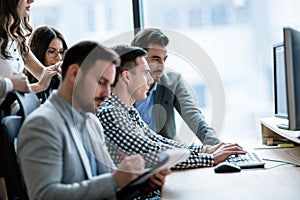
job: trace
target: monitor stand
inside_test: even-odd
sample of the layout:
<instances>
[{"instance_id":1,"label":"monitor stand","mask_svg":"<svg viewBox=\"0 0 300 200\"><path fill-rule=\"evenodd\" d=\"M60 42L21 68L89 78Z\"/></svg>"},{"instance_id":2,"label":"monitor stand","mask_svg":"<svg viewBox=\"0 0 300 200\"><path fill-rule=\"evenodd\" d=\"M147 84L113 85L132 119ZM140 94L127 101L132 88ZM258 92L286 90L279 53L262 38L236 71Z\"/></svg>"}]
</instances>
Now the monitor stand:
<instances>
[{"instance_id":1,"label":"monitor stand","mask_svg":"<svg viewBox=\"0 0 300 200\"><path fill-rule=\"evenodd\" d=\"M261 126L262 140L263 144L270 145L275 145L279 143L283 143L292 142L300 144L300 131L284 130L288 128L287 124L289 124L286 120L274 117L270 117L268 118L262 118L261 121Z\"/></svg>"}]
</instances>

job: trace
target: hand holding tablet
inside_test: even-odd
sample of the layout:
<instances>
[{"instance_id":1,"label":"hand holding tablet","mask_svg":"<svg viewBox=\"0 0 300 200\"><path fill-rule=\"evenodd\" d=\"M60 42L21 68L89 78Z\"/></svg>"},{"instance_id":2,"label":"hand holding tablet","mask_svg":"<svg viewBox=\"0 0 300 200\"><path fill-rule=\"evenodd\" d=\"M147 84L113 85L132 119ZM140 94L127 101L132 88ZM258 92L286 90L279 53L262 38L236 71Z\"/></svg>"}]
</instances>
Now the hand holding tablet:
<instances>
[{"instance_id":1,"label":"hand holding tablet","mask_svg":"<svg viewBox=\"0 0 300 200\"><path fill-rule=\"evenodd\" d=\"M149 169L146 170L146 172L133 181L123 188L117 192L117 199L121 199L125 200L127 199L131 199L139 195L140 194L146 194L152 191L153 189L147 182L150 177L159 172L162 170L170 168L177 164L182 162L186 160L189 156L190 154L189 150L185 149L178 148L174 149L169 149L160 153L159 156L159 161L153 168Z\"/></svg>"}]
</instances>

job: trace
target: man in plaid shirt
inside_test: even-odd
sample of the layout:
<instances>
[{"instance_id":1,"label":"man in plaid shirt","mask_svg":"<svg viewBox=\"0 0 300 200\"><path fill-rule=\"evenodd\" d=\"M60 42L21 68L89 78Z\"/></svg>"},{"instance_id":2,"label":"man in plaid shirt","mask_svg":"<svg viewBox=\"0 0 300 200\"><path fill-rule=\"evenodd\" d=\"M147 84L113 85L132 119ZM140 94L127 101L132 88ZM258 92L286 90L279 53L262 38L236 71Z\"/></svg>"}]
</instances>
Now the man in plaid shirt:
<instances>
[{"instance_id":1,"label":"man in plaid shirt","mask_svg":"<svg viewBox=\"0 0 300 200\"><path fill-rule=\"evenodd\" d=\"M120 163L124 154L126 155L139 154L144 157L146 167L152 167L158 160L158 155L161 151L172 148L184 148L190 152L190 157L185 161L173 167L175 169L182 169L213 166L226 160L229 156L247 153L237 144L229 144L221 143L217 145L206 148L206 153L201 153L203 145L189 145L169 139L159 135L150 129L143 121L138 112L133 106L135 101L145 99L153 80L150 74L150 69L145 58L147 52L141 48L124 45L119 45L113 48L119 55L121 59L121 66L117 68L117 71L112 95L100 107L96 114L100 121L104 129L107 145L112 158L116 164Z\"/></svg>"}]
</instances>

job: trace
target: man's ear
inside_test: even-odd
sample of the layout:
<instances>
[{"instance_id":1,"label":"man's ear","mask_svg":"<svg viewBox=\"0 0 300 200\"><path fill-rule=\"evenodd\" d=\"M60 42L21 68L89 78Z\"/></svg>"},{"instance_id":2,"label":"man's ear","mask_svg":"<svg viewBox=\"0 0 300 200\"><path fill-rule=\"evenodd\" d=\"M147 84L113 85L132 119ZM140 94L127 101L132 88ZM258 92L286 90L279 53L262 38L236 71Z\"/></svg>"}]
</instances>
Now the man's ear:
<instances>
[{"instance_id":1,"label":"man's ear","mask_svg":"<svg viewBox=\"0 0 300 200\"><path fill-rule=\"evenodd\" d=\"M121 72L119 80L120 79L121 79L127 84L129 84L130 76L130 72L126 70L122 71L124 72Z\"/></svg>"},{"instance_id":2,"label":"man's ear","mask_svg":"<svg viewBox=\"0 0 300 200\"><path fill-rule=\"evenodd\" d=\"M69 80L73 83L74 83L77 77L80 67L79 68L78 64L71 64L68 69L67 74Z\"/></svg>"}]
</instances>

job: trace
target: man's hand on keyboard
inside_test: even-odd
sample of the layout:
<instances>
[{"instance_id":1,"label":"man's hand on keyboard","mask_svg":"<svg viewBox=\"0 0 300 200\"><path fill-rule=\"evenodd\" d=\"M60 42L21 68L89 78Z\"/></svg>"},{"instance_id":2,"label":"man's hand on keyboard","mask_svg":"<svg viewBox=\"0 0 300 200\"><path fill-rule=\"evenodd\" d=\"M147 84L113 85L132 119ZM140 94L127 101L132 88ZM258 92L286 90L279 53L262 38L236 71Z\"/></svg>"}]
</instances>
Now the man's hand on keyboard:
<instances>
[{"instance_id":1,"label":"man's hand on keyboard","mask_svg":"<svg viewBox=\"0 0 300 200\"><path fill-rule=\"evenodd\" d=\"M213 154L214 158L214 162L216 166L218 164L221 162L225 161L229 156L233 155L246 154L247 152L243 150L243 148L237 144L225 143L221 143L207 148L206 151L206 153Z\"/></svg>"}]
</instances>

